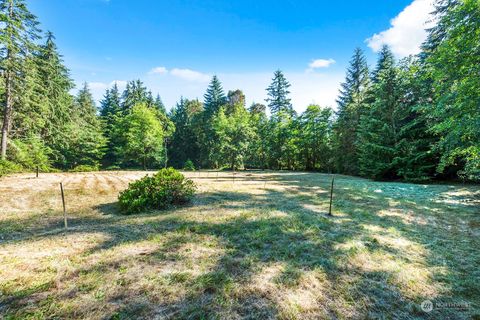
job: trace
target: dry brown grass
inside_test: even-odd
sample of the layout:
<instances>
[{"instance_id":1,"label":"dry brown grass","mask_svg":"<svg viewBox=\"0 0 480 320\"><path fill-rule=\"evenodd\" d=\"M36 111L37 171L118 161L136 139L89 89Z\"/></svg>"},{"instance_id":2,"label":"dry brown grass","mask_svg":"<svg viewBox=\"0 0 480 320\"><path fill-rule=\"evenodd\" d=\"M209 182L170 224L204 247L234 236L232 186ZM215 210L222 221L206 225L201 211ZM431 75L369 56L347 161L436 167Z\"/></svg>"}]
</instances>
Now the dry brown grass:
<instances>
[{"instance_id":1,"label":"dry brown grass","mask_svg":"<svg viewBox=\"0 0 480 320\"><path fill-rule=\"evenodd\" d=\"M197 182L200 191L191 205L162 212L153 211L133 216L120 216L116 206L117 194L133 180L144 176L145 172L112 172L42 174L38 180L27 174L0 178L0 317L16 319L31 318L125 319L138 318L176 319L180 318L201 319L338 319L364 318L439 319L466 319L479 314L480 216L480 190L478 186L420 185L375 182L344 176L336 176L335 214L333 218L327 216L329 176L321 174L282 172L237 172L234 181L232 173L198 172L185 173ZM438 308L429 313L422 312L418 304L427 298L435 302L464 302L470 305L465 310ZM64 183L70 229L64 236L59 182Z\"/></svg>"}]
</instances>

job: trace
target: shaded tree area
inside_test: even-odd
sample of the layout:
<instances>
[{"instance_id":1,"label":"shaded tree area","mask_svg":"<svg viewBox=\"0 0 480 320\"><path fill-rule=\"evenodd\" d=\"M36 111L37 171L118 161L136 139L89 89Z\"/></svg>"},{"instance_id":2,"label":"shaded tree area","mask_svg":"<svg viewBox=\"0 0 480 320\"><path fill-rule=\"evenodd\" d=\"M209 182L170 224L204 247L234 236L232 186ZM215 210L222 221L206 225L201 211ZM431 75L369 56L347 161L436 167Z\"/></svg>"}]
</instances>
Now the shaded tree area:
<instances>
[{"instance_id":1,"label":"shaded tree area","mask_svg":"<svg viewBox=\"0 0 480 320\"><path fill-rule=\"evenodd\" d=\"M425 181L431 179L460 178L474 181L480 179L480 55L478 37L480 30L480 11L476 0L438 0L436 7L436 26L431 29L420 54L397 60L387 46L382 47L372 72L361 49L355 48L337 99L338 108L310 105L300 114L292 106L289 80L281 70L276 70L265 92L265 104L254 103L247 107L247 98L241 89L225 90L218 76L213 76L202 101L181 98L168 112L159 95L154 95L141 80L129 81L122 93L116 84L107 89L98 109L86 83L74 95L70 94L74 86L51 32L42 33L35 15L29 12L24 0L0 0L0 66L2 73L0 80L1 125L0 172L40 168L46 171L56 168L69 170L79 166L90 168L159 168L164 166L208 168L237 170L247 168L321 171L355 175L381 180Z\"/></svg>"}]
</instances>

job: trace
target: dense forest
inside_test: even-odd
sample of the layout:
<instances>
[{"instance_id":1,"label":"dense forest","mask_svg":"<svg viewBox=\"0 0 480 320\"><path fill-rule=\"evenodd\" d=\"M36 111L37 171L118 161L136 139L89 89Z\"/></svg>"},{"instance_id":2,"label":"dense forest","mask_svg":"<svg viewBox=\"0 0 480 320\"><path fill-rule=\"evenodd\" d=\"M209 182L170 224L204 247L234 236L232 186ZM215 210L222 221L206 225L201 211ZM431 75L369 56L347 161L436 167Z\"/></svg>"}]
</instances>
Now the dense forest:
<instances>
[{"instance_id":1,"label":"dense forest","mask_svg":"<svg viewBox=\"0 0 480 320\"><path fill-rule=\"evenodd\" d=\"M37 19L22 0L1 0L0 5L0 63L1 71L0 90L2 118L0 174L38 168L42 171L172 167L181 168L192 163L197 168L228 168L236 170L246 168L302 170L332 172L385 180L397 179L415 181L458 178L474 181L480 180L480 2L476 0L441 0L436 5L436 26L431 29L420 54L397 61L387 45L381 49L375 66L369 66L361 49L354 50L335 108L311 105L300 115L293 109L289 96L289 83L281 70L275 71L271 84L266 89L265 104L255 103L246 107L244 94L240 89L225 91L218 77L213 76L202 101L182 98L168 113L159 95L154 96L140 80L130 81L122 93L116 85L107 90L98 108L86 83L75 96L71 94L74 85L57 47L53 33L41 31Z\"/></svg>"}]
</instances>

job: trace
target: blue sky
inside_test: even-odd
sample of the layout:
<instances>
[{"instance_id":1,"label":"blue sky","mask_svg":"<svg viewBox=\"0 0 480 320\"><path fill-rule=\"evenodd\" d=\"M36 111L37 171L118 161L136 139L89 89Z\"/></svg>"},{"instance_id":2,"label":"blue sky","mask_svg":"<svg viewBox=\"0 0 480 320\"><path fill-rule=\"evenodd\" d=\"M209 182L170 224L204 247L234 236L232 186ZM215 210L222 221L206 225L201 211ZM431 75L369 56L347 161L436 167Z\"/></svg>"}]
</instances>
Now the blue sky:
<instances>
[{"instance_id":1,"label":"blue sky","mask_svg":"<svg viewBox=\"0 0 480 320\"><path fill-rule=\"evenodd\" d=\"M283 70L292 85L292 101L296 110L303 111L310 102L333 107L339 84L343 80L346 66L355 47L359 46L364 49L371 64L375 63L375 51L384 43L390 44L399 58L417 52L419 43L424 39L428 14L432 9L432 0L320 1L211 1L172 0L164 1L142 0L28 0L30 10L38 16L44 30L50 30L55 34L59 48L76 83L88 82L96 99L100 99L105 89L115 81L122 87L127 80L139 78L155 93L159 93L169 109L182 96L189 98L202 98L211 75L217 74L223 82L225 90L241 88L247 96L247 102L263 102L273 71L277 69Z\"/></svg>"}]
</instances>

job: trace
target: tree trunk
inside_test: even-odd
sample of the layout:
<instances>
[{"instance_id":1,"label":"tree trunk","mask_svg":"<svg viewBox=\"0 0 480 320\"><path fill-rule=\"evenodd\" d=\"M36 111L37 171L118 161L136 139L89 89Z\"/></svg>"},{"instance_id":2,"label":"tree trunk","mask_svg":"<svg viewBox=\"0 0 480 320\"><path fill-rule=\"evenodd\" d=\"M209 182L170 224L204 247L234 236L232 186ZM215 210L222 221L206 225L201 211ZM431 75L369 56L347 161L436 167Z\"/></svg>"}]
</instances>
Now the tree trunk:
<instances>
[{"instance_id":1,"label":"tree trunk","mask_svg":"<svg viewBox=\"0 0 480 320\"><path fill-rule=\"evenodd\" d=\"M5 94L6 105L5 105L3 118L2 133L0 151L0 158L5 161L6 158L7 149L8 141L8 134L10 129L11 123L11 117L13 105L12 88L12 71L7 69L5 72L5 85L6 89ZM7 47L6 61L10 61L12 58L12 53L11 48ZM9 1L9 14L10 18L13 18L13 3ZM10 34L10 38L13 43L13 36L14 35ZM9 67L11 68L11 64Z\"/></svg>"},{"instance_id":2,"label":"tree trunk","mask_svg":"<svg viewBox=\"0 0 480 320\"><path fill-rule=\"evenodd\" d=\"M8 142L8 134L10 129L11 121L12 105L12 101L11 76L9 71L7 71L5 80L6 84L6 93L5 91L6 99L6 103L4 111L3 120L2 130L1 147L1 159L4 160L6 159L7 146Z\"/></svg>"}]
</instances>

